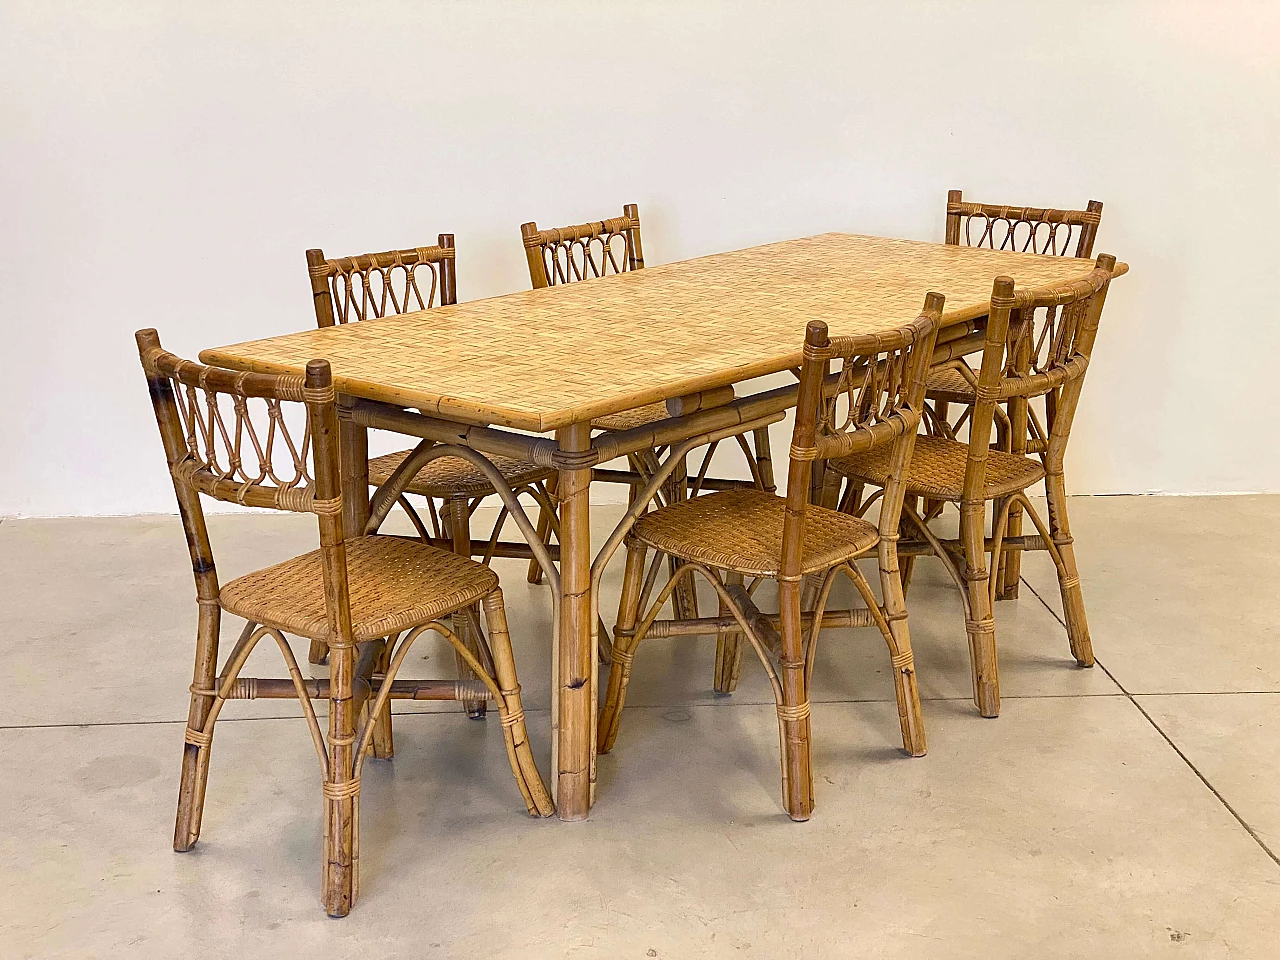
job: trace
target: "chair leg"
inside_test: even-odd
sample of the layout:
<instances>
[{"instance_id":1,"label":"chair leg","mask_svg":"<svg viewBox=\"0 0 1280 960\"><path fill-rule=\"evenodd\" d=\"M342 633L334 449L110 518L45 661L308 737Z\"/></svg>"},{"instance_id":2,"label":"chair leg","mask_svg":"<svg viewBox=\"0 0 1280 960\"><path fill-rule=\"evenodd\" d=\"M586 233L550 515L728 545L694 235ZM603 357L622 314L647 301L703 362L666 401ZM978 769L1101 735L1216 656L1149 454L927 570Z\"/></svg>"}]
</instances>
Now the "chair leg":
<instances>
[{"instance_id":1,"label":"chair leg","mask_svg":"<svg viewBox=\"0 0 1280 960\"><path fill-rule=\"evenodd\" d=\"M971 660L974 700L983 717L996 717L999 713L1000 705L994 619L991 600L984 539L985 531L985 503L980 501L963 501L960 508L961 520L961 538L965 555L964 577L968 591L970 619L966 623Z\"/></svg>"},{"instance_id":2,"label":"chair leg","mask_svg":"<svg viewBox=\"0 0 1280 960\"><path fill-rule=\"evenodd\" d=\"M359 794L360 780L353 775L353 748L355 736L355 713L353 700L354 644L347 642L330 644L330 701L329 706L328 775L322 785L325 808L323 839L322 897L325 910L330 916L339 917L347 915L358 897Z\"/></svg>"},{"instance_id":3,"label":"chair leg","mask_svg":"<svg viewBox=\"0 0 1280 960\"><path fill-rule=\"evenodd\" d=\"M900 560L899 580L904 598L908 592L915 564L915 557L905 557ZM904 498L904 509L901 534L908 535L907 524L905 516L907 508L915 509L919 501L918 496L907 494Z\"/></svg>"},{"instance_id":4,"label":"chair leg","mask_svg":"<svg viewBox=\"0 0 1280 960\"><path fill-rule=\"evenodd\" d=\"M714 680L714 689L717 694L731 695L736 689L740 674L743 635L740 630L729 628L722 628L717 631L717 644ZM727 586L742 585L745 580L740 573L728 572L726 576ZM730 615L730 611L724 600L719 598L718 616L723 618Z\"/></svg>"},{"instance_id":5,"label":"chair leg","mask_svg":"<svg viewBox=\"0 0 1280 960\"><path fill-rule=\"evenodd\" d=\"M770 436L768 427L761 427L753 431L753 436L756 462L763 489L767 492L772 493L776 492L776 484L772 461Z\"/></svg>"},{"instance_id":6,"label":"chair leg","mask_svg":"<svg viewBox=\"0 0 1280 960\"><path fill-rule=\"evenodd\" d=\"M551 516L545 507L540 505L536 527L537 535L544 543L548 542L551 529ZM543 573L540 562L535 558L530 560L527 575L527 581L532 584L539 584L543 582ZM556 492L558 485L558 474L554 474L545 481L545 488L552 502L556 502Z\"/></svg>"},{"instance_id":7,"label":"chair leg","mask_svg":"<svg viewBox=\"0 0 1280 960\"><path fill-rule=\"evenodd\" d=\"M378 759L391 759L394 755L394 742L391 712L391 702L389 698L373 720L372 745L373 756ZM375 668L375 674L380 677L385 675L398 635L381 640L382 645Z\"/></svg>"},{"instance_id":8,"label":"chair leg","mask_svg":"<svg viewBox=\"0 0 1280 960\"><path fill-rule=\"evenodd\" d=\"M672 595L673 610L676 619L696 619L699 615L695 581L691 571L680 579ZM668 488L667 503L671 504L688 499L688 483L687 464L683 458L672 472L667 482ZM669 569L673 575L681 562L673 555L669 560Z\"/></svg>"},{"instance_id":9,"label":"chair leg","mask_svg":"<svg viewBox=\"0 0 1280 960\"><path fill-rule=\"evenodd\" d=\"M627 553L622 592L614 634L613 655L605 701L601 708L597 726L598 753L607 753L612 749L617 737L634 655L639 639L635 633L647 547L632 539L627 544Z\"/></svg>"},{"instance_id":10,"label":"chair leg","mask_svg":"<svg viewBox=\"0 0 1280 960\"><path fill-rule=\"evenodd\" d=\"M207 739L201 732L214 701L221 611L214 601L200 603L192 688L182 761L174 841L174 851L186 852L195 845L199 837L211 746L211 735Z\"/></svg>"},{"instance_id":11,"label":"chair leg","mask_svg":"<svg viewBox=\"0 0 1280 960\"><path fill-rule=\"evenodd\" d=\"M494 676L502 696L498 706L510 764L530 815L548 817L554 813L554 803L538 770L529 744L517 677L501 591L497 589L482 600L489 637L489 647L492 653Z\"/></svg>"},{"instance_id":12,"label":"chair leg","mask_svg":"<svg viewBox=\"0 0 1280 960\"><path fill-rule=\"evenodd\" d=\"M812 768L810 711L802 636L800 584L794 581L781 581L779 585L779 602L781 626L781 649L778 661L781 698L777 698L776 708L778 717L784 801L788 815L794 821L809 820L814 804L814 794Z\"/></svg>"},{"instance_id":13,"label":"chair leg","mask_svg":"<svg viewBox=\"0 0 1280 960\"><path fill-rule=\"evenodd\" d=\"M882 609L885 623L881 628L890 651L894 675L895 689L904 749L917 758L928 752L908 624L908 615L901 583L899 563L895 545L887 544L883 550L879 565L883 603ZM874 603L874 598L867 589L862 599L870 606ZM857 570L851 562L850 568Z\"/></svg>"},{"instance_id":14,"label":"chair leg","mask_svg":"<svg viewBox=\"0 0 1280 960\"><path fill-rule=\"evenodd\" d=\"M1058 568L1060 590L1071 651L1080 666L1091 667L1095 662L1069 524L1064 477L1060 472L1046 477L1046 489L1048 496L1049 524L1051 535L1061 557L1061 564Z\"/></svg>"},{"instance_id":15,"label":"chair leg","mask_svg":"<svg viewBox=\"0 0 1280 960\"><path fill-rule=\"evenodd\" d=\"M1021 550L1011 550L1005 549L999 559L997 600L1016 600L1019 594ZM1021 503L1015 501L1011 506L1008 516L1007 537L1021 536L1023 527L1023 509Z\"/></svg>"},{"instance_id":16,"label":"chair leg","mask_svg":"<svg viewBox=\"0 0 1280 960\"><path fill-rule=\"evenodd\" d=\"M466 497L454 497L444 503L443 512L447 527L447 534L453 541L454 553L470 558L470 522L468 501ZM466 610L461 610L452 616L452 629L464 642L469 650L479 659L481 655L473 624ZM466 713L471 719L483 719L486 714L486 701L464 701ZM478 679L464 660L455 654L459 679Z\"/></svg>"}]
</instances>

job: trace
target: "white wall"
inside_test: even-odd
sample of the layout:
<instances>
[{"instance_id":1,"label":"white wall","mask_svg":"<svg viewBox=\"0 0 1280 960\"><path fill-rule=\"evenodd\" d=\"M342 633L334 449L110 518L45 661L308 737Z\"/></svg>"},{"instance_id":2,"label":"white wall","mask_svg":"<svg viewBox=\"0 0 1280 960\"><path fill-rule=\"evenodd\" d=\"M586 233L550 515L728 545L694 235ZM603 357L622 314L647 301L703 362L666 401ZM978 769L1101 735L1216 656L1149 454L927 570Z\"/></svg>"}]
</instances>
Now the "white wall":
<instances>
[{"instance_id":1,"label":"white wall","mask_svg":"<svg viewBox=\"0 0 1280 960\"><path fill-rule=\"evenodd\" d=\"M525 287L519 222L571 223L611 214L626 200L641 205L647 258L655 263L832 229L941 240L946 189L961 186L972 199L1065 206L1107 203L1097 249L1131 262L1132 274L1114 285L1070 460L1076 491L1280 491L1275 419L1280 318L1272 291L1280 255L1280 4L1146 2L754 3L470 0L464 3L82 3L6 1L0 8L0 190L0 351L0 516L170 511L174 507L130 334L152 324L176 352L309 326L312 320L302 253L313 245L338 254L430 242L440 230L456 233L463 300Z\"/></svg>"}]
</instances>

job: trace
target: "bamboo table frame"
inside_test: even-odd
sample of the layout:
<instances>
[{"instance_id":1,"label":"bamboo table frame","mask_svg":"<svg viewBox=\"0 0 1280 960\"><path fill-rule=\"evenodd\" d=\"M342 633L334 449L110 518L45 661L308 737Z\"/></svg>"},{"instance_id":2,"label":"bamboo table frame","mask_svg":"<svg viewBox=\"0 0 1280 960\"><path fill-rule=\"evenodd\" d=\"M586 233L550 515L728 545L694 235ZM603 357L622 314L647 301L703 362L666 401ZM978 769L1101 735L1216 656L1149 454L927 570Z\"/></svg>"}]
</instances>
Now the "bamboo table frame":
<instances>
[{"instance_id":1,"label":"bamboo table frame","mask_svg":"<svg viewBox=\"0 0 1280 960\"><path fill-rule=\"evenodd\" d=\"M980 320L986 314L993 278L1007 273L1023 288L1082 278L1093 266L1088 260L841 234L828 234L663 265L573 285L519 293L205 350L202 362L234 369L273 373L300 373L310 359L328 359L341 400L340 438L343 467L344 530L357 534L394 503L396 486L438 455L465 456L487 473L547 572L553 595L553 788L561 820L585 819L593 799L597 678L595 584L638 512L633 508L592 562L588 493L593 467L628 453L668 445L674 448L650 487L656 486L692 446L780 420L795 398L794 385L732 400L725 386L798 367L805 323L825 320L833 336L885 332L916 318L927 291L946 295L937 361L981 350ZM561 507L559 572L518 502L483 454L516 455L557 470ZM423 441L372 501L367 490L367 429L395 430ZM591 419L678 397L683 414L656 424L592 436Z\"/></svg>"}]
</instances>

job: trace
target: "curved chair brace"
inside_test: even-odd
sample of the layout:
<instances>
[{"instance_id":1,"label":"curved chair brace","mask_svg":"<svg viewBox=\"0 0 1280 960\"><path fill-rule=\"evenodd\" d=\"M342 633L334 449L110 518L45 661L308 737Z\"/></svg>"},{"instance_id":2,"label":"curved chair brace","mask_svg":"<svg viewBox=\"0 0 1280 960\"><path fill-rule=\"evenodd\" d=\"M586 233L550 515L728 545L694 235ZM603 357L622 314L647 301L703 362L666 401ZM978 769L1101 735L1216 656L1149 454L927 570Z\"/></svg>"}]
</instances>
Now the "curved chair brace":
<instances>
[{"instance_id":1,"label":"curved chair brace","mask_svg":"<svg viewBox=\"0 0 1280 960\"><path fill-rule=\"evenodd\" d=\"M482 454L469 447L422 440L377 491L371 502L369 520L364 530L365 535L375 534L406 484L427 464L440 457L451 456L466 460L485 474L496 494L500 497L528 543L552 586L553 599L559 597L559 576L548 551L518 500L518 496L492 462ZM558 611L554 622L558 623Z\"/></svg>"},{"instance_id":2,"label":"curved chair brace","mask_svg":"<svg viewBox=\"0 0 1280 960\"><path fill-rule=\"evenodd\" d=\"M813 609L813 620L805 653L805 682L807 690L811 684L816 654L817 641L829 596L837 575L841 567L837 566L829 569L823 577Z\"/></svg>"},{"instance_id":3,"label":"curved chair brace","mask_svg":"<svg viewBox=\"0 0 1280 960\"><path fill-rule=\"evenodd\" d=\"M779 741L783 780L783 797L788 797L787 745L785 713L795 708L786 704L783 689L769 653L715 571L696 561L682 561L671 574L649 610L630 636L629 649L622 655L616 654L624 667L628 666L636 648L651 626L661 608L674 591L677 584L690 572L698 572L713 587L725 609L729 611L752 646L765 669L773 690L778 717ZM624 675L615 695L607 698L604 708L605 725L597 730L598 742L603 750L609 750L617 734L628 677ZM613 681L611 676L611 693L613 693Z\"/></svg>"},{"instance_id":4,"label":"curved chair brace","mask_svg":"<svg viewBox=\"0 0 1280 960\"><path fill-rule=\"evenodd\" d=\"M1065 562L1058 545L1052 538L1051 531L1029 500L1024 491L1019 491L1010 495L1010 501L1017 500L1024 506L1026 512L1031 518L1045 544L1045 549L1050 555L1058 571L1065 576Z\"/></svg>"},{"instance_id":5,"label":"curved chair brace","mask_svg":"<svg viewBox=\"0 0 1280 960\"><path fill-rule=\"evenodd\" d=\"M718 446L719 440L712 442L708 445L700 467L690 487L689 493L690 497L697 496L700 492L710 466L711 461Z\"/></svg>"},{"instance_id":6,"label":"curved chair brace","mask_svg":"<svg viewBox=\"0 0 1280 960\"><path fill-rule=\"evenodd\" d=\"M1007 534L1010 512L1016 498L1010 495L999 498L993 514L992 523L992 546L989 563L993 573L999 564L1004 538ZM989 583L989 592L991 604L995 605L1001 586L1001 578L996 576L991 576Z\"/></svg>"},{"instance_id":7,"label":"curved chair brace","mask_svg":"<svg viewBox=\"0 0 1280 960\"><path fill-rule=\"evenodd\" d=\"M735 438L743 452L752 476L752 481L758 489L765 489L765 482L757 458L750 448L744 434L737 434Z\"/></svg>"},{"instance_id":8,"label":"curved chair brace","mask_svg":"<svg viewBox=\"0 0 1280 960\"><path fill-rule=\"evenodd\" d=\"M214 701L199 733L206 741L211 739L213 727L224 704L230 696L244 664L263 635L271 634L281 651L309 727L314 745L319 758L323 777L328 777L328 760L323 737L303 678L289 644L279 630L268 626L261 626L249 621L235 644L218 679Z\"/></svg>"},{"instance_id":9,"label":"curved chair brace","mask_svg":"<svg viewBox=\"0 0 1280 960\"><path fill-rule=\"evenodd\" d=\"M777 703L783 703L783 692L780 680L773 665L771 656L756 634L753 628L716 573L705 565L695 561L682 561L658 594L648 612L635 628L636 645L652 625L663 605L669 598L679 580L689 571L698 572L709 582L748 638L761 661L769 677Z\"/></svg>"},{"instance_id":10,"label":"curved chair brace","mask_svg":"<svg viewBox=\"0 0 1280 960\"><path fill-rule=\"evenodd\" d=\"M921 517L914 506L908 503L904 503L902 512L908 516L930 545L934 553L943 563L944 567L955 583L959 591L966 619L971 619L971 611L967 593L967 587L962 574L957 568L953 559L941 542Z\"/></svg>"},{"instance_id":11,"label":"curved chair brace","mask_svg":"<svg viewBox=\"0 0 1280 960\"><path fill-rule=\"evenodd\" d=\"M412 522L421 539L425 542L429 542L431 537L426 527L415 509L409 501L404 493L401 493L396 500ZM433 511L433 520L435 519Z\"/></svg>"},{"instance_id":12,"label":"curved chair brace","mask_svg":"<svg viewBox=\"0 0 1280 960\"><path fill-rule=\"evenodd\" d=\"M714 442L780 421L784 417L784 413L778 412L688 439L673 447L664 462L658 465L641 493L635 497L622 518L598 553L591 567L591 618L594 625L599 623L599 584L606 566L658 490L689 452L699 446Z\"/></svg>"}]
</instances>

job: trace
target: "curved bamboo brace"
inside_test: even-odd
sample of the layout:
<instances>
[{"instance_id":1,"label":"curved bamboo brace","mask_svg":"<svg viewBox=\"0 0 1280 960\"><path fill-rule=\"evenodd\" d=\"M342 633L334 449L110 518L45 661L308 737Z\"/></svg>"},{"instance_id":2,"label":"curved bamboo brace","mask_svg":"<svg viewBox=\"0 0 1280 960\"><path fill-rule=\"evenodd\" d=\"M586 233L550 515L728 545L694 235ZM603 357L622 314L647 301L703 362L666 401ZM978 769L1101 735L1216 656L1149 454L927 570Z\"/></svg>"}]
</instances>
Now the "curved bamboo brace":
<instances>
[{"instance_id":1,"label":"curved bamboo brace","mask_svg":"<svg viewBox=\"0 0 1280 960\"><path fill-rule=\"evenodd\" d=\"M323 737L304 681L290 647L280 631L272 627L262 626L249 622L231 652L220 676L214 701L199 733L205 739L211 738L213 727L238 678L244 664L263 635L271 634L280 648L308 723L314 745L320 760L323 778L327 778L329 769Z\"/></svg>"},{"instance_id":2,"label":"curved bamboo brace","mask_svg":"<svg viewBox=\"0 0 1280 960\"><path fill-rule=\"evenodd\" d=\"M720 441L712 441L707 447L704 458L690 490L690 496L697 496L700 492L710 466L711 461Z\"/></svg>"},{"instance_id":3,"label":"curved bamboo brace","mask_svg":"<svg viewBox=\"0 0 1280 960\"><path fill-rule=\"evenodd\" d=\"M466 460L485 474L496 494L500 497L528 543L552 586L553 603L556 607L553 622L558 623L559 574L543 541L537 536L535 527L526 514L516 494L499 471L487 457L470 447L425 440L417 445L376 493L371 503L370 516L364 532L366 536L375 533L389 512L398 492L392 485L413 477L427 464L440 457L451 456Z\"/></svg>"},{"instance_id":4,"label":"curved bamboo brace","mask_svg":"<svg viewBox=\"0 0 1280 960\"><path fill-rule=\"evenodd\" d=\"M967 586L961 574L956 568L950 555L937 537L920 516L915 508L909 504L904 503L902 510L912 521L930 545L934 553L943 563L945 568L955 583L959 591L966 619L971 619L971 612L968 596Z\"/></svg>"},{"instance_id":5,"label":"curved bamboo brace","mask_svg":"<svg viewBox=\"0 0 1280 960\"><path fill-rule=\"evenodd\" d=\"M757 489L764 489L765 485L763 476L755 453L751 450L744 434L737 434L735 438L740 446L752 476L752 481Z\"/></svg>"},{"instance_id":6,"label":"curved bamboo brace","mask_svg":"<svg viewBox=\"0 0 1280 960\"><path fill-rule=\"evenodd\" d=\"M1000 507L994 511L992 522L992 548L990 554L990 567L993 572L998 568L1002 554L1003 541L1007 531L1010 512L1015 499L1011 494L1000 498ZM989 593L992 606L997 602L997 597L1000 587L1000 578L992 575L989 582Z\"/></svg>"},{"instance_id":7,"label":"curved bamboo brace","mask_svg":"<svg viewBox=\"0 0 1280 960\"><path fill-rule=\"evenodd\" d=\"M805 654L805 680L806 690L810 688L816 655L817 640L820 632L822 619L839 567L832 567L824 575L813 610L813 618L808 645Z\"/></svg>"},{"instance_id":8,"label":"curved bamboo brace","mask_svg":"<svg viewBox=\"0 0 1280 960\"><path fill-rule=\"evenodd\" d=\"M641 493L635 497L623 517L597 555L591 566L591 618L594 625L599 623L599 584L605 568L658 489L667 479L689 452L699 446L724 439L735 434L765 426L783 419L783 413L774 413L685 440L671 450L665 462L660 464ZM593 637L593 641L598 641L598 637Z\"/></svg>"},{"instance_id":9,"label":"curved bamboo brace","mask_svg":"<svg viewBox=\"0 0 1280 960\"><path fill-rule=\"evenodd\" d=\"M1024 507L1041 536L1046 550L1050 555L1060 575L1065 575L1065 564L1058 546L1052 538L1051 530L1038 513L1023 490L1010 495L1010 499L1019 501Z\"/></svg>"},{"instance_id":10,"label":"curved bamboo brace","mask_svg":"<svg viewBox=\"0 0 1280 960\"><path fill-rule=\"evenodd\" d=\"M864 517L866 512L875 502L883 497L883 489L878 489L863 501L860 507L853 515L860 518Z\"/></svg>"},{"instance_id":11,"label":"curved bamboo brace","mask_svg":"<svg viewBox=\"0 0 1280 960\"><path fill-rule=\"evenodd\" d=\"M699 572L707 580L726 605L753 646L769 677L777 704L783 703L783 693L781 684L768 653L741 611L716 574L704 564L694 561L683 561L669 578L646 616L635 629L637 644L649 629L679 580L689 571Z\"/></svg>"},{"instance_id":12,"label":"curved bamboo brace","mask_svg":"<svg viewBox=\"0 0 1280 960\"><path fill-rule=\"evenodd\" d=\"M435 630L451 642L452 633L437 620L418 626L404 635L392 655L377 694L369 711L371 717L376 716L389 700L393 681L397 675L410 648L417 638L429 630ZM358 777L372 740L373 722L369 720L357 741L357 747L353 764L353 776ZM501 701L500 693L496 685L463 644L462 648L477 676L495 698Z\"/></svg>"},{"instance_id":13,"label":"curved bamboo brace","mask_svg":"<svg viewBox=\"0 0 1280 960\"><path fill-rule=\"evenodd\" d=\"M397 497L397 501L410 519L421 539L425 542L430 542L431 537L416 510L408 500L406 494L402 493Z\"/></svg>"}]
</instances>

